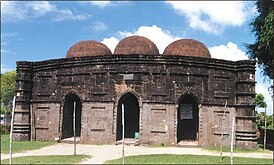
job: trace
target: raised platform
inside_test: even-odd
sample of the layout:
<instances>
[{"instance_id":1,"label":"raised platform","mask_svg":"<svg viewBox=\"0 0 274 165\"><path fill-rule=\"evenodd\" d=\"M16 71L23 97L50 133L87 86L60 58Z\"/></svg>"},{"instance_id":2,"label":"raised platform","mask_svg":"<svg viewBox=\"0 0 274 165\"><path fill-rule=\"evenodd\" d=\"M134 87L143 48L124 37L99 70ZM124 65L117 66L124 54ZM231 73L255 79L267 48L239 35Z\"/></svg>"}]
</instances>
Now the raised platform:
<instances>
[{"instance_id":1,"label":"raised platform","mask_svg":"<svg viewBox=\"0 0 274 165\"><path fill-rule=\"evenodd\" d=\"M198 141L194 141L184 140L182 142L181 140L178 144L177 142L177 146L181 147L190 148L194 148L198 147Z\"/></svg>"},{"instance_id":2,"label":"raised platform","mask_svg":"<svg viewBox=\"0 0 274 165\"><path fill-rule=\"evenodd\" d=\"M71 138L66 138L61 140L62 143L66 143L73 144L74 142L74 137L69 137ZM80 137L76 137L76 143L79 143L80 139Z\"/></svg>"},{"instance_id":3,"label":"raised platform","mask_svg":"<svg viewBox=\"0 0 274 165\"><path fill-rule=\"evenodd\" d=\"M124 140L125 145L135 145L133 146L139 145L139 140L134 138L125 138L125 142ZM118 145L122 144L123 142L123 140L119 140L118 142L117 140L115 144Z\"/></svg>"}]
</instances>

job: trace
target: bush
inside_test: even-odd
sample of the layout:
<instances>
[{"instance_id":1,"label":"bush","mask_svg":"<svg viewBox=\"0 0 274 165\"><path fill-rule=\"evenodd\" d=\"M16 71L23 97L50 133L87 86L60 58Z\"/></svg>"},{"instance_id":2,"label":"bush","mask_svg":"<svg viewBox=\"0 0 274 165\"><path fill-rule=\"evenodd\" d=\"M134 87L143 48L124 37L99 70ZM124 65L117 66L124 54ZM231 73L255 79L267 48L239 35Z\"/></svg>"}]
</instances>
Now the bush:
<instances>
[{"instance_id":1,"label":"bush","mask_svg":"<svg viewBox=\"0 0 274 165\"><path fill-rule=\"evenodd\" d=\"M9 134L10 132L10 124L5 124L1 125L0 130L1 128L1 134Z\"/></svg>"}]
</instances>

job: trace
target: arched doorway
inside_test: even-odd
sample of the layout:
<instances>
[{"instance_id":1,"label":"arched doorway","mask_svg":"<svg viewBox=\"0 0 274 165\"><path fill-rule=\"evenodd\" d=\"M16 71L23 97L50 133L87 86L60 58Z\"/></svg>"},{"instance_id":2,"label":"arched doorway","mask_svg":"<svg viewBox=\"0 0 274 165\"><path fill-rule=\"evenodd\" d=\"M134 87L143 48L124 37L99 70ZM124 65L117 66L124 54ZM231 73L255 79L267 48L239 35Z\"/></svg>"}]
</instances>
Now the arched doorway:
<instances>
[{"instance_id":1,"label":"arched doorway","mask_svg":"<svg viewBox=\"0 0 274 165\"><path fill-rule=\"evenodd\" d=\"M65 98L65 102L63 107L63 111L62 130L62 139L72 137L74 136L73 127L73 120L74 106L74 102L76 102L75 115L75 132L77 137L80 137L81 133L81 123L82 105L80 99L77 95L73 94L68 94Z\"/></svg>"},{"instance_id":2,"label":"arched doorway","mask_svg":"<svg viewBox=\"0 0 274 165\"><path fill-rule=\"evenodd\" d=\"M193 96L189 95L185 95L180 99L179 104L179 106L177 112L177 143L181 142L179 141L189 140L194 141L198 139L198 126L199 122L198 109L198 104L196 100Z\"/></svg>"},{"instance_id":3,"label":"arched doorway","mask_svg":"<svg viewBox=\"0 0 274 165\"><path fill-rule=\"evenodd\" d=\"M135 136L135 132L139 132L139 113L140 115L139 104L137 99L133 94L129 93L125 93L120 99L118 103L117 116L117 122L116 139L117 141L122 139L122 104L124 104L125 125L125 138L134 138Z\"/></svg>"}]
</instances>

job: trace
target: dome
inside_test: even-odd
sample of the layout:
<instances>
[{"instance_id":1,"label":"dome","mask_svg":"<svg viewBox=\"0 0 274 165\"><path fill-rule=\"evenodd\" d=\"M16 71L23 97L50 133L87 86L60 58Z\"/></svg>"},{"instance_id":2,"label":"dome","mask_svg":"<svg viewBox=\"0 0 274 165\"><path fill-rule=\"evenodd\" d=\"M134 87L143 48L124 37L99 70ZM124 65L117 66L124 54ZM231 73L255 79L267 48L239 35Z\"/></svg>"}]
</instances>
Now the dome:
<instances>
[{"instance_id":1,"label":"dome","mask_svg":"<svg viewBox=\"0 0 274 165\"><path fill-rule=\"evenodd\" d=\"M105 45L99 42L91 40L84 40L86 41L81 41L73 45L68 51L66 56L67 58L74 57L94 56L97 55L110 55L111 53L110 49Z\"/></svg>"},{"instance_id":2,"label":"dome","mask_svg":"<svg viewBox=\"0 0 274 165\"><path fill-rule=\"evenodd\" d=\"M165 49L163 54L166 55L171 55L188 56L197 57L201 57L212 58L208 49L203 43L196 40L190 39L181 39L176 41L175 41L168 45Z\"/></svg>"},{"instance_id":3,"label":"dome","mask_svg":"<svg viewBox=\"0 0 274 165\"><path fill-rule=\"evenodd\" d=\"M114 54L134 54L153 55L158 55L159 53L159 51L156 45L150 40L144 37L138 36L131 36L125 38L118 43L115 49Z\"/></svg>"}]
</instances>

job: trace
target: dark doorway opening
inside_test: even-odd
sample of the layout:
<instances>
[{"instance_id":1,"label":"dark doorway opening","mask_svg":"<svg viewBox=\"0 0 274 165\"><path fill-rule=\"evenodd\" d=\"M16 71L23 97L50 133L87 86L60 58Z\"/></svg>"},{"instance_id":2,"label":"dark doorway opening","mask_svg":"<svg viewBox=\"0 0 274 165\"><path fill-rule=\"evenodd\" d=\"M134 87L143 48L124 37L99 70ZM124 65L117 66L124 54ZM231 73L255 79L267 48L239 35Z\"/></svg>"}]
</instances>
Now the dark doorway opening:
<instances>
[{"instance_id":1,"label":"dark doorway opening","mask_svg":"<svg viewBox=\"0 0 274 165\"><path fill-rule=\"evenodd\" d=\"M74 102L76 102L75 115L75 132L77 137L80 137L81 133L81 121L82 105L80 99L77 95L73 94L70 94L65 97L65 101L63 109L63 113L62 130L62 139L72 137L74 136L73 127L73 116L74 106Z\"/></svg>"},{"instance_id":2,"label":"dark doorway opening","mask_svg":"<svg viewBox=\"0 0 274 165\"><path fill-rule=\"evenodd\" d=\"M118 103L117 116L117 122L116 139L117 141L122 139L122 104L124 104L125 122L125 138L134 138L135 136L135 132L139 132L139 113L140 113L138 100L137 99L134 95L130 93L125 93L120 99Z\"/></svg>"},{"instance_id":3,"label":"dark doorway opening","mask_svg":"<svg viewBox=\"0 0 274 165\"><path fill-rule=\"evenodd\" d=\"M198 104L196 100L190 95L185 95L180 99L178 111L177 119L177 142L179 142L185 140L189 140L194 141L198 139L198 126L199 122L198 109Z\"/></svg>"}]
</instances>

